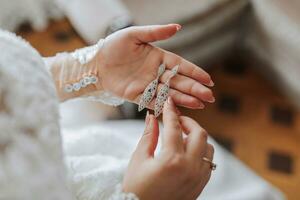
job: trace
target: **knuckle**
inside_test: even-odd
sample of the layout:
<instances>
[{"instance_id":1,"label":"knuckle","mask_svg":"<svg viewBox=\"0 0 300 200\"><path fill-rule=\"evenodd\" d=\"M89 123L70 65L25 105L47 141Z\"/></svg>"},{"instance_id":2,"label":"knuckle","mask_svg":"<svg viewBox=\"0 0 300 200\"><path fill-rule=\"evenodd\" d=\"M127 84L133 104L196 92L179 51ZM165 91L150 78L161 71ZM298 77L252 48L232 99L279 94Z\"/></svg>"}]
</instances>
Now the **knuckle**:
<instances>
[{"instance_id":1,"label":"knuckle","mask_svg":"<svg viewBox=\"0 0 300 200\"><path fill-rule=\"evenodd\" d=\"M169 171L175 172L175 173L183 171L185 166L185 159L183 155L179 154L176 154L166 160L165 169Z\"/></svg>"}]
</instances>

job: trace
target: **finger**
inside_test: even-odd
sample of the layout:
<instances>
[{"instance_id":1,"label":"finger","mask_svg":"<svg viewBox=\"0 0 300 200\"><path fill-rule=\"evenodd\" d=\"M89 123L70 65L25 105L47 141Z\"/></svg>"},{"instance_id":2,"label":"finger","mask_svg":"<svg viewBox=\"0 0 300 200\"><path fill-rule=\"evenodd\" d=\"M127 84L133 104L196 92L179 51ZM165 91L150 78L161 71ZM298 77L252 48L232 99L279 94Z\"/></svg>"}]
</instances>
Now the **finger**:
<instances>
[{"instance_id":1,"label":"finger","mask_svg":"<svg viewBox=\"0 0 300 200\"><path fill-rule=\"evenodd\" d=\"M206 152L204 157L205 157L209 160L213 162L214 153L214 149L213 145L208 143L207 145ZM203 167L204 165L206 169L210 171L211 171L211 167L210 163L209 163L206 161L204 161L202 160Z\"/></svg>"},{"instance_id":2,"label":"finger","mask_svg":"<svg viewBox=\"0 0 300 200\"><path fill-rule=\"evenodd\" d=\"M170 81L170 87L188 95L193 96L204 101L212 103L216 100L215 99L211 90L203 85L197 81L186 76L181 75L177 74ZM164 74L161 76L160 80L162 83L166 83L169 78L172 74L170 70L166 70Z\"/></svg>"},{"instance_id":3,"label":"finger","mask_svg":"<svg viewBox=\"0 0 300 200\"><path fill-rule=\"evenodd\" d=\"M141 26L131 27L130 29L133 36L141 43L148 43L167 39L173 36L177 31L181 29L181 26L178 24L170 24L166 25L159 25Z\"/></svg>"},{"instance_id":4,"label":"finger","mask_svg":"<svg viewBox=\"0 0 300 200\"><path fill-rule=\"evenodd\" d=\"M204 156L206 151L207 145L207 139L208 135L207 133L197 122L190 118L185 116L180 116L179 118L181 126L184 132L188 135L187 139L186 150L187 154L192 155L190 156L195 157Z\"/></svg>"},{"instance_id":5,"label":"finger","mask_svg":"<svg viewBox=\"0 0 300 200\"><path fill-rule=\"evenodd\" d=\"M205 106L201 101L195 98L188 95L182 93L176 90L170 89L169 92L169 96L171 96L174 102L177 106L180 106L192 109L203 109ZM147 107L148 108L154 110L155 103L156 99L156 96L149 104ZM158 86L161 87L162 87L162 85Z\"/></svg>"},{"instance_id":6,"label":"finger","mask_svg":"<svg viewBox=\"0 0 300 200\"><path fill-rule=\"evenodd\" d=\"M203 70L203 69L196 65L188 61L173 53L166 51L165 51L163 60L166 65L168 69L172 69L175 66L179 64L179 74L189 77L201 83L211 87L215 85L214 84L209 74Z\"/></svg>"},{"instance_id":7,"label":"finger","mask_svg":"<svg viewBox=\"0 0 300 200\"><path fill-rule=\"evenodd\" d=\"M207 145L205 157L212 161L213 161L214 153L214 148L212 144L208 143Z\"/></svg>"},{"instance_id":8,"label":"finger","mask_svg":"<svg viewBox=\"0 0 300 200\"><path fill-rule=\"evenodd\" d=\"M204 104L198 99L190 95L186 94L183 93L177 90L169 88L169 96L173 97L172 98L172 99L176 105L183 106L189 108L198 109L202 109L204 108ZM163 85L163 84L160 83L158 86L158 88L156 94L157 95L159 91ZM155 98L153 101L153 107L154 105ZM151 103L152 105L152 102Z\"/></svg>"},{"instance_id":9,"label":"finger","mask_svg":"<svg viewBox=\"0 0 300 200\"><path fill-rule=\"evenodd\" d=\"M153 157L154 155L155 150L157 146L159 133L159 127L157 119L154 116L147 113L146 122L146 127L143 135L139 142L135 151L135 155L139 157L140 158L144 158Z\"/></svg>"},{"instance_id":10,"label":"finger","mask_svg":"<svg viewBox=\"0 0 300 200\"><path fill-rule=\"evenodd\" d=\"M171 96L173 100L176 105L181 106L192 109L203 109L205 106L200 100L194 97L183 93L173 89L170 89L169 91L169 95ZM147 107L149 109L154 110L154 106L155 104L156 98L154 97ZM140 94L136 99L134 102L138 104L140 97L141 99L142 94ZM158 86L157 93L163 85L164 84L159 84Z\"/></svg>"},{"instance_id":11,"label":"finger","mask_svg":"<svg viewBox=\"0 0 300 200\"><path fill-rule=\"evenodd\" d=\"M180 125L178 116L176 112L176 108L174 103L171 97L168 97L168 99L165 104L163 110L163 115L164 133L162 139L162 148L170 150L174 152L183 152L183 142L181 126Z\"/></svg>"}]
</instances>

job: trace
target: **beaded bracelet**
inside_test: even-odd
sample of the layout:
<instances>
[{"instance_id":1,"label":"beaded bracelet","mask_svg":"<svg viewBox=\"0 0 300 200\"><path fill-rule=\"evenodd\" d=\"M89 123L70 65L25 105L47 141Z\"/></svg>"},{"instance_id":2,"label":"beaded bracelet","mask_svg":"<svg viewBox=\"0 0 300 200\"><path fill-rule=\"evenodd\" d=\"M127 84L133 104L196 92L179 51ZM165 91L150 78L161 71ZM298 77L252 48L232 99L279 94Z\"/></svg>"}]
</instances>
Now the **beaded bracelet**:
<instances>
[{"instance_id":1,"label":"beaded bracelet","mask_svg":"<svg viewBox=\"0 0 300 200\"><path fill-rule=\"evenodd\" d=\"M78 91L82 88L84 88L91 84L96 84L98 82L98 78L94 75L89 75L91 76L86 76L81 79L79 79L81 80L72 84L67 84L64 86L64 90L66 93L70 93L74 91Z\"/></svg>"}]
</instances>

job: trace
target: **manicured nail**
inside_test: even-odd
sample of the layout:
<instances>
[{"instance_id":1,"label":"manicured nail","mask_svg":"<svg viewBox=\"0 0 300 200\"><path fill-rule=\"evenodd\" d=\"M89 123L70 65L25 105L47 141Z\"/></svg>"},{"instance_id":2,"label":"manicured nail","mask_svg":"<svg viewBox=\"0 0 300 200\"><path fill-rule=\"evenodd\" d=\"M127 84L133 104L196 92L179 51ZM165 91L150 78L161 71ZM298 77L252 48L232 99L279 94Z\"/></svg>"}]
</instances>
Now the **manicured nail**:
<instances>
[{"instance_id":1,"label":"manicured nail","mask_svg":"<svg viewBox=\"0 0 300 200\"><path fill-rule=\"evenodd\" d=\"M213 96L210 102L210 103L214 103L216 100L217 99Z\"/></svg>"},{"instance_id":2,"label":"manicured nail","mask_svg":"<svg viewBox=\"0 0 300 200\"><path fill-rule=\"evenodd\" d=\"M178 24L176 26L177 31L181 30L182 26Z\"/></svg>"},{"instance_id":3,"label":"manicured nail","mask_svg":"<svg viewBox=\"0 0 300 200\"><path fill-rule=\"evenodd\" d=\"M212 96L211 100L207 101L210 103L214 103L215 102L215 98L216 97Z\"/></svg>"},{"instance_id":4,"label":"manicured nail","mask_svg":"<svg viewBox=\"0 0 300 200\"><path fill-rule=\"evenodd\" d=\"M210 82L209 81L208 86L213 87L215 85L213 81L211 79Z\"/></svg>"},{"instance_id":5,"label":"manicured nail","mask_svg":"<svg viewBox=\"0 0 300 200\"><path fill-rule=\"evenodd\" d=\"M169 96L167 101L169 105L174 106L174 103L171 97L172 96Z\"/></svg>"},{"instance_id":6,"label":"manicured nail","mask_svg":"<svg viewBox=\"0 0 300 200\"><path fill-rule=\"evenodd\" d=\"M198 105L198 109L204 109L205 107L204 103L203 105L202 103L199 107Z\"/></svg>"},{"instance_id":7,"label":"manicured nail","mask_svg":"<svg viewBox=\"0 0 300 200\"><path fill-rule=\"evenodd\" d=\"M149 111L147 111L146 118L145 119L145 123L148 124L150 119L149 118Z\"/></svg>"}]
</instances>

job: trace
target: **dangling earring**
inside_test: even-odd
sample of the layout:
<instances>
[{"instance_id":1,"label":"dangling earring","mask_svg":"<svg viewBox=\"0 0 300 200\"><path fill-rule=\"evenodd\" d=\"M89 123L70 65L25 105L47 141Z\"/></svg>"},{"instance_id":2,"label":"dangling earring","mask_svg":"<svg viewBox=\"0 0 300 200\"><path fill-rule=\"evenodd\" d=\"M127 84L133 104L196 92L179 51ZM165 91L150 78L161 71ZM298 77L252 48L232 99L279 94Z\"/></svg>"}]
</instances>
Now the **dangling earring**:
<instances>
[{"instance_id":1,"label":"dangling earring","mask_svg":"<svg viewBox=\"0 0 300 200\"><path fill-rule=\"evenodd\" d=\"M139 104L138 110L139 112L143 110L151 101L155 95L157 89L158 81L161 75L164 73L165 69L165 64L161 64L158 69L158 73L156 79L151 82L145 89L140 99Z\"/></svg>"},{"instance_id":2,"label":"dangling earring","mask_svg":"<svg viewBox=\"0 0 300 200\"><path fill-rule=\"evenodd\" d=\"M178 71L179 65L177 65L171 70L171 74L167 81L161 88L158 93L155 103L155 106L154 111L155 117L158 117L162 112L164 104L168 97L169 93L169 83L172 78L176 75Z\"/></svg>"}]
</instances>

